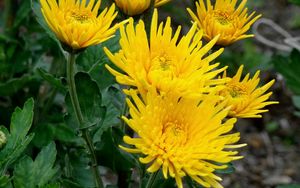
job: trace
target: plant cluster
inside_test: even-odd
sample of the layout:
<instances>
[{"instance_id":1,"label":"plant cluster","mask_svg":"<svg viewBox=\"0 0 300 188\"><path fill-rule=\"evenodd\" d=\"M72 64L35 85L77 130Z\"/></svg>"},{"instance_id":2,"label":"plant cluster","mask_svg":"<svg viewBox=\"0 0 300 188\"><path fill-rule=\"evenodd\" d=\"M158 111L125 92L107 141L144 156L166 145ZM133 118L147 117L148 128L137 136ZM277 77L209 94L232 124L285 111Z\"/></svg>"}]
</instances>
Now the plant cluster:
<instances>
[{"instance_id":1,"label":"plant cluster","mask_svg":"<svg viewBox=\"0 0 300 188\"><path fill-rule=\"evenodd\" d=\"M24 1L24 10L20 10L12 26L7 17L7 32L12 36L16 32L18 16L26 20L26 15L32 9L39 23L38 35L24 38L26 45L38 45L32 51L17 53L21 45L11 37L4 40L17 43L8 49L5 45L0 46L3 63L0 68L7 69L6 74L1 73L0 80L7 80L11 76L16 77L1 85L0 93L13 103L21 104L16 101L22 93L27 101L22 109L17 107L11 116L10 127L2 126L0 130L0 187L41 187L45 188L70 187L113 187L112 183L103 177L108 174L117 174L117 187L129 187L133 184L133 179L137 178L140 187L192 187L196 186L211 187L222 187L219 175L233 168L231 162L243 158L236 150L247 145L243 143L238 143L241 134L233 129L239 118L261 118L263 113L268 111L267 106L279 102L269 100L272 94L269 90L276 81L272 80L264 84L260 83L260 70L252 76L248 73L244 77L242 64L233 76L228 76L228 67L216 62L228 45L253 36L247 33L253 23L261 17L254 12L248 14L247 0L239 1L235 0L197 1L195 9L186 7L191 19L191 26L184 34L180 25L174 30L170 16L163 22L159 21L159 7L173 1L165 0L115 0L116 5L105 1L103 7L100 0L40 0L29 3ZM18 64L11 66L9 61L23 62L23 67ZM35 25L29 22L27 27ZM27 61L19 61L20 57Z\"/></svg>"}]
</instances>

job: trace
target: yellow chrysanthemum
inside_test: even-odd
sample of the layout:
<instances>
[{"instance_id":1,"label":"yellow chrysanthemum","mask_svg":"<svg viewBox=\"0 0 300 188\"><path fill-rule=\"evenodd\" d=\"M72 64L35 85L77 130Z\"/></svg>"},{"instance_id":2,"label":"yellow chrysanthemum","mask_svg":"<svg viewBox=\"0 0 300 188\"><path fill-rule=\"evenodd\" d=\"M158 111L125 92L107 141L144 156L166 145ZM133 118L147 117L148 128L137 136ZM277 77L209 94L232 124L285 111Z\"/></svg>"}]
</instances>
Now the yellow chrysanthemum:
<instances>
[{"instance_id":1,"label":"yellow chrysanthemum","mask_svg":"<svg viewBox=\"0 0 300 188\"><path fill-rule=\"evenodd\" d=\"M142 13L150 7L151 1L152 0L115 0L115 1L117 5L122 11L123 12L127 15L132 16L137 15ZM171 0L155 0L155 7L161 6L162 5L170 1Z\"/></svg>"},{"instance_id":2,"label":"yellow chrysanthemum","mask_svg":"<svg viewBox=\"0 0 300 188\"><path fill-rule=\"evenodd\" d=\"M169 176L175 179L179 188L183 188L182 177L189 176L204 187L223 187L217 182L222 179L214 174L215 169L226 169L226 164L234 160L242 158L241 156L236 156L238 152L231 149L243 147L245 144L233 145L238 141L240 137L239 133L229 133L233 127L237 119L233 118L226 120L224 119L227 115L229 108L225 109L225 103L217 104L217 100L213 100L209 97L199 103L199 100L195 99L179 98L178 96L170 94L164 96L155 94L149 92L144 102L137 96L135 92L130 93L134 103L127 99L127 103L129 107L130 119L123 117L124 121L139 135L133 138L124 135L124 142L134 147L119 146L124 150L131 153L143 154L139 159L141 163L149 164L147 171L152 173L161 169L166 180Z\"/></svg>"},{"instance_id":3,"label":"yellow chrysanthemum","mask_svg":"<svg viewBox=\"0 0 300 188\"><path fill-rule=\"evenodd\" d=\"M220 35L219 39L217 43L219 45L225 46L233 43L236 41L246 38L253 37L253 34L245 34L250 28L250 27L261 15L254 17L255 12L251 13L248 17L248 9L244 7L248 0L242 0L238 7L236 9L237 0L216 0L214 7L211 4L211 0L207 0L205 5L204 0L200 0L196 3L197 11L197 15L188 8L188 11L194 21L197 22L199 27L204 30L204 35L205 39L209 41L213 39L215 36Z\"/></svg>"},{"instance_id":4,"label":"yellow chrysanthemum","mask_svg":"<svg viewBox=\"0 0 300 188\"><path fill-rule=\"evenodd\" d=\"M149 8L151 1L152 0L115 0L116 5L121 9L124 14L131 16L137 15L142 13L147 9Z\"/></svg>"},{"instance_id":5,"label":"yellow chrysanthemum","mask_svg":"<svg viewBox=\"0 0 300 188\"><path fill-rule=\"evenodd\" d=\"M109 8L104 9L99 15L98 13L101 1L102 0L98 0L96 4L94 0L90 0L87 5L86 0L40 0L41 6L41 10L46 21L51 30L52 30L60 41L74 50L85 48L89 46L98 44L112 37L118 27L118 23L112 27L111 26L113 21L117 14L115 11L115 6L113 5Z\"/></svg>"},{"instance_id":6,"label":"yellow chrysanthemum","mask_svg":"<svg viewBox=\"0 0 300 188\"><path fill-rule=\"evenodd\" d=\"M273 80L261 87L257 87L260 81L259 77L260 71L256 72L252 79L248 78L251 76L248 73L241 82L241 79L240 81L243 69L243 66L240 66L235 76L226 84L226 88L220 92L220 95L225 97L224 98L228 101L227 105L231 107L229 114L229 116L243 118L259 118L261 117L260 113L263 113L269 111L266 109L262 109L266 106L271 104L275 104L279 103L275 101L270 101L266 102L272 94L271 92L264 94L274 83L275 81Z\"/></svg>"},{"instance_id":7,"label":"yellow chrysanthemum","mask_svg":"<svg viewBox=\"0 0 300 188\"><path fill-rule=\"evenodd\" d=\"M179 40L180 31L181 27L178 28L173 36L170 18L167 18L166 24L160 23L158 27L158 15L156 9L153 15L151 27L150 41L148 41L144 23L141 19L135 28L133 19L130 20L127 26L120 29L121 37L120 42L121 50L117 53L113 55L108 49L104 49L110 60L125 73L118 72L107 65L108 70L115 76L117 81L121 84L132 86L138 89L143 96L146 94L150 87L154 87L160 92L167 92L171 91L180 95L191 96L199 95L207 90L214 84L224 83L224 79L212 79L226 68L214 69L220 64L208 64L223 52L223 48L209 55L207 53L219 38L215 38L206 45L202 47L202 31L197 32L197 27L195 23L188 33Z\"/></svg>"}]
</instances>

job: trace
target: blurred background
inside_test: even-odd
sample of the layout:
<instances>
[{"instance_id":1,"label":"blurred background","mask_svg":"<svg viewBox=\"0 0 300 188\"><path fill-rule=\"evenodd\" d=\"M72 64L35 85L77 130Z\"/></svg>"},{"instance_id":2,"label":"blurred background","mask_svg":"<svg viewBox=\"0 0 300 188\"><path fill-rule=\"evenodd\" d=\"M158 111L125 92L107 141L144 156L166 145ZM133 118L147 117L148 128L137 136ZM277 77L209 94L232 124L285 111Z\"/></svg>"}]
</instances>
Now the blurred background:
<instances>
[{"instance_id":1,"label":"blurred background","mask_svg":"<svg viewBox=\"0 0 300 188\"><path fill-rule=\"evenodd\" d=\"M228 174L220 175L224 178L222 183L225 187L236 188L267 188L271 187L282 188L300 188L300 54L299 50L300 41L292 37L300 37L300 1L276 0L248 0L248 8L250 12L255 11L267 20L258 21L249 32L254 33L259 37L242 40L226 48L218 60L224 66L229 65L229 74L233 75L241 64L245 65L244 73L249 72L253 75L257 70L261 70L261 85L273 79L277 80L270 90L274 93L271 99L279 102L279 104L269 106L269 112L264 114L262 119L240 119L235 129L241 133L241 142L249 145L240 150L245 159L234 162L233 167L229 169ZM33 129L41 135L33 140L35 146L42 146L45 139L48 135L43 135L44 128L38 128L37 125L44 121L44 118L50 118L52 123L61 122L62 118L61 113L66 111L63 105L63 92L60 85L53 80L44 70L54 75L64 83L63 79L65 66L64 57L57 45L46 33L38 23L33 13L30 0L0 0L0 124L8 127L12 112L16 106L21 106L30 97L34 97L36 105ZM174 28L179 25L183 25L183 31L187 32L192 23L186 9L188 7L195 11L194 1L184 0L175 0L159 8L161 20L168 16L172 17ZM100 66L93 74L108 74ZM112 3L107 0L102 5ZM299 48L292 50L292 45Z\"/></svg>"}]
</instances>

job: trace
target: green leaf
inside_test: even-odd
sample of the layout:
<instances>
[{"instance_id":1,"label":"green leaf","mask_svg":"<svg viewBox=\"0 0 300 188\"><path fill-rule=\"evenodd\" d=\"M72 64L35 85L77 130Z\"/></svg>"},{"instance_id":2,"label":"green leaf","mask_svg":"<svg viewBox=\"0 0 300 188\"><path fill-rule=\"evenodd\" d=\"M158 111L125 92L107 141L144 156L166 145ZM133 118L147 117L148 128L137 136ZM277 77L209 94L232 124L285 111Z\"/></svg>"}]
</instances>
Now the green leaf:
<instances>
[{"instance_id":1,"label":"green leaf","mask_svg":"<svg viewBox=\"0 0 300 188\"><path fill-rule=\"evenodd\" d=\"M4 176L0 176L0 187L3 188L7 186L10 182L9 176L3 175Z\"/></svg>"},{"instance_id":2,"label":"green leaf","mask_svg":"<svg viewBox=\"0 0 300 188\"><path fill-rule=\"evenodd\" d=\"M64 169L66 174L69 179L64 179L62 183L63 183L64 187L68 188L68 187L72 188L93 187L95 186L92 172L89 166L90 161L90 157L86 155L86 150L80 149L76 149L78 150L69 150L66 155L65 158L64 162L66 166Z\"/></svg>"},{"instance_id":3,"label":"green leaf","mask_svg":"<svg viewBox=\"0 0 300 188\"><path fill-rule=\"evenodd\" d=\"M85 72L88 72L94 81L95 80L99 87L101 91L115 83L115 79L113 75L111 75L105 67L105 64L113 65L112 64L105 53L103 49L103 47L107 47L111 52L117 52L120 48L119 42L120 36L119 32L116 32L114 37L105 42L98 45L92 46L88 48L82 53L78 56L77 60L79 67L78 65L79 70L81 70Z\"/></svg>"},{"instance_id":4,"label":"green leaf","mask_svg":"<svg viewBox=\"0 0 300 188\"><path fill-rule=\"evenodd\" d=\"M60 188L61 187L59 183L52 183L54 184L49 184L39 187L42 188Z\"/></svg>"},{"instance_id":5,"label":"green leaf","mask_svg":"<svg viewBox=\"0 0 300 188\"><path fill-rule=\"evenodd\" d=\"M56 159L56 155L57 153L54 142L51 142L49 145L43 148L34 161L29 157L27 156L22 159L16 166L14 172L14 178L13 180L15 187L21 188L34 187L39 186L39 187L43 186L52 179L57 172L59 168L60 167L53 167Z\"/></svg>"},{"instance_id":6,"label":"green leaf","mask_svg":"<svg viewBox=\"0 0 300 188\"><path fill-rule=\"evenodd\" d=\"M277 188L300 188L300 184L291 184L287 185L281 185L275 187Z\"/></svg>"},{"instance_id":7,"label":"green leaf","mask_svg":"<svg viewBox=\"0 0 300 188\"><path fill-rule=\"evenodd\" d=\"M74 130L62 123L58 123L54 124L50 123L42 123L37 125L35 131L34 129L35 135L35 136L33 140L34 145L38 147L40 147L44 146L48 144L53 140L58 140L64 142L74 142L78 140L79 139L76 135Z\"/></svg>"},{"instance_id":8,"label":"green leaf","mask_svg":"<svg viewBox=\"0 0 300 188\"><path fill-rule=\"evenodd\" d=\"M19 26L22 22L24 19L28 18L28 14L30 14L31 8L30 1L22 1L22 2L16 14L13 26L15 28L19 27Z\"/></svg>"},{"instance_id":9,"label":"green leaf","mask_svg":"<svg viewBox=\"0 0 300 188\"><path fill-rule=\"evenodd\" d=\"M34 103L33 99L28 99L24 105L23 109L20 109L18 106L15 110L12 116L11 121L10 130L10 134L6 134L8 140L4 148L0 152L0 170L2 165L8 166L14 162L21 154L26 148L32 139L34 135L32 134L27 135L32 123L33 117L33 111Z\"/></svg>"},{"instance_id":10,"label":"green leaf","mask_svg":"<svg viewBox=\"0 0 300 188\"><path fill-rule=\"evenodd\" d=\"M300 0L289 0L289 2L293 3L300 6Z\"/></svg>"},{"instance_id":11,"label":"green leaf","mask_svg":"<svg viewBox=\"0 0 300 188\"><path fill-rule=\"evenodd\" d=\"M100 91L96 82L92 80L90 76L86 73L80 72L75 75L75 79L77 94L85 124L84 123L84 127L79 127L81 128L90 127L96 125L100 127L101 126L105 116L106 110L106 108L102 106L102 100ZM71 102L69 94L69 92L66 97L66 103L68 110L69 114L73 120L72 122L75 122L76 117L75 116Z\"/></svg>"},{"instance_id":12,"label":"green leaf","mask_svg":"<svg viewBox=\"0 0 300 188\"><path fill-rule=\"evenodd\" d=\"M106 131L102 136L101 142L96 146L97 152L99 155L100 160L99 160L102 165L108 167L117 172L120 171L131 171L129 170L140 163L132 156L133 155L127 153L119 148L118 145L122 143L123 134L121 130L116 128L111 128Z\"/></svg>"},{"instance_id":13,"label":"green leaf","mask_svg":"<svg viewBox=\"0 0 300 188\"><path fill-rule=\"evenodd\" d=\"M103 91L103 104L106 108L107 109L105 118L103 124L100 129L98 129L93 138L94 142L100 142L103 132L104 132L109 128L122 125L121 124L121 118L120 118L123 113L125 102L125 95L124 95L119 87L119 85L115 85L108 88Z\"/></svg>"},{"instance_id":14,"label":"green leaf","mask_svg":"<svg viewBox=\"0 0 300 188\"><path fill-rule=\"evenodd\" d=\"M29 75L25 75L19 78L15 78L11 79L4 83L0 83L0 96L9 96L15 93L21 89L23 89L25 85L34 80L35 79L31 76Z\"/></svg>"},{"instance_id":15,"label":"green leaf","mask_svg":"<svg viewBox=\"0 0 300 188\"><path fill-rule=\"evenodd\" d=\"M278 56L273 57L273 62L276 70L283 75L286 80L287 86L296 94L300 94L300 76L299 72L300 68L300 52L296 50L293 50L289 56L290 57Z\"/></svg>"},{"instance_id":16,"label":"green leaf","mask_svg":"<svg viewBox=\"0 0 300 188\"><path fill-rule=\"evenodd\" d=\"M300 96L292 96L292 100L294 105L296 108L300 109Z\"/></svg>"},{"instance_id":17,"label":"green leaf","mask_svg":"<svg viewBox=\"0 0 300 188\"><path fill-rule=\"evenodd\" d=\"M64 124L53 124L49 126L52 131L53 136L54 134L54 139L64 142L73 142L78 139L78 138L75 133L74 129L72 129Z\"/></svg>"},{"instance_id":18,"label":"green leaf","mask_svg":"<svg viewBox=\"0 0 300 188\"><path fill-rule=\"evenodd\" d=\"M67 88L62 84L60 79L53 77L55 76L47 72L43 69L38 67L37 72L42 78L48 82L54 87L61 91L61 92L66 93Z\"/></svg>"}]
</instances>

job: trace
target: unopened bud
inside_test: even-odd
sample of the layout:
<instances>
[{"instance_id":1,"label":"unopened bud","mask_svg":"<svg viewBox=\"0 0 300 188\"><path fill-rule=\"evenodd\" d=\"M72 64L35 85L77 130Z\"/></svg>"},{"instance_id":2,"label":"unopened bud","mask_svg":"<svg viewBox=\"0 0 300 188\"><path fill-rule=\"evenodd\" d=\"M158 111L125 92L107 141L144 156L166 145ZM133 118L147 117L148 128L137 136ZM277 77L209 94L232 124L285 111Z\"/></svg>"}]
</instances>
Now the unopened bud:
<instances>
[{"instance_id":1,"label":"unopened bud","mask_svg":"<svg viewBox=\"0 0 300 188\"><path fill-rule=\"evenodd\" d=\"M6 140L6 136L1 130L0 133L0 149L6 144L7 138Z\"/></svg>"}]
</instances>

